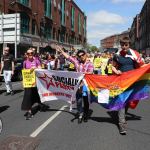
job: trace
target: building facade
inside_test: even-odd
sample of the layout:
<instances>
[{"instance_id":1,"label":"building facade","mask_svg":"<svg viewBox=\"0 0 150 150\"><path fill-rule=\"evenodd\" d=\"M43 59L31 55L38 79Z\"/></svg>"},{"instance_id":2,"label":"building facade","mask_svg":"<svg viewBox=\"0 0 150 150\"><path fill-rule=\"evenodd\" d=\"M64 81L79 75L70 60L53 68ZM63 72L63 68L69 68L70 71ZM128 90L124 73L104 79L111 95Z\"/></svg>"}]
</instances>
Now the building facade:
<instances>
[{"instance_id":1,"label":"building facade","mask_svg":"<svg viewBox=\"0 0 150 150\"><path fill-rule=\"evenodd\" d=\"M131 29L129 35L131 42L131 44L130 44L133 49L139 50L140 48L139 49L140 45L139 42L140 44L139 39L139 26L140 20L139 13L134 19L132 25L131 24Z\"/></svg>"},{"instance_id":2,"label":"building facade","mask_svg":"<svg viewBox=\"0 0 150 150\"><path fill-rule=\"evenodd\" d=\"M118 34L112 35L101 40L101 46L104 51L107 50L111 51L115 51L120 48L120 41L119 43L120 39L121 38L126 36L129 37L129 33L130 29L128 29L128 30L123 32L120 34Z\"/></svg>"},{"instance_id":3,"label":"building facade","mask_svg":"<svg viewBox=\"0 0 150 150\"><path fill-rule=\"evenodd\" d=\"M150 0L146 0L139 15L136 16L132 24L131 29L130 36L132 40L131 43L134 47L136 49L140 51L141 53L146 54L150 54L150 27L149 29L150 25Z\"/></svg>"},{"instance_id":4,"label":"building facade","mask_svg":"<svg viewBox=\"0 0 150 150\"><path fill-rule=\"evenodd\" d=\"M2 0L4 1L0 1L0 10L1 14L10 14L19 13L21 17L21 23L20 21L21 31L21 35L20 42L17 47L18 55L18 57L24 53L27 49L27 48L32 46L36 48L39 53L43 48L48 47L49 47L51 43L59 43L64 46L67 50L70 50L72 46L80 45L83 46L85 45L87 40L86 37L86 20L87 18L80 8L79 8L73 0ZM13 44L6 44L11 47L12 50L13 48ZM2 49L2 45L1 43L1 47Z\"/></svg>"}]
</instances>

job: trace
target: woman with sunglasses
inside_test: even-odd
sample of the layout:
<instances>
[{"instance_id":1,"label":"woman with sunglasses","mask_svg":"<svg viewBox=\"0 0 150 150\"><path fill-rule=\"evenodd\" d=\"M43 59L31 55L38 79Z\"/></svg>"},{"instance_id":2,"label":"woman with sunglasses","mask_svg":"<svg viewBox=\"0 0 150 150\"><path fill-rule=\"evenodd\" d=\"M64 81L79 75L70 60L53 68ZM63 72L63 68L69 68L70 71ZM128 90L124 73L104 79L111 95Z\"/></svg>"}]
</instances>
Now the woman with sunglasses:
<instances>
[{"instance_id":1,"label":"woman with sunglasses","mask_svg":"<svg viewBox=\"0 0 150 150\"><path fill-rule=\"evenodd\" d=\"M48 109L48 106L41 103L39 95L37 89L37 87L32 87L30 88L25 88L24 91L24 95L21 107L21 109L27 111L26 115L24 116L26 116L26 120L28 120L32 118L33 116L32 111L32 107L34 103L38 103L41 110L43 107L47 107ZM29 70L34 71L34 69L39 68L41 68L41 64L39 60L34 57L33 54L34 54L32 49L28 49L27 52L27 58L23 63L23 68L26 69L31 69Z\"/></svg>"},{"instance_id":2,"label":"woman with sunglasses","mask_svg":"<svg viewBox=\"0 0 150 150\"><path fill-rule=\"evenodd\" d=\"M94 67L92 63L93 62L90 62L86 52L83 50L79 50L77 53L77 58L72 57L68 55L68 54L64 52L64 48L63 48L60 46L57 45L56 44L55 49L63 55L68 61L72 62L75 66L76 71L78 72L89 73L93 73ZM88 120L89 106L87 90L86 86L82 83L81 84L77 92L76 97L77 102L78 118L78 123L81 123L82 121L87 122ZM84 105L83 107L83 111L82 108L82 100Z\"/></svg>"},{"instance_id":3,"label":"woman with sunglasses","mask_svg":"<svg viewBox=\"0 0 150 150\"><path fill-rule=\"evenodd\" d=\"M143 65L144 63L140 55L137 51L132 50L130 47L130 41L128 37L123 37L120 41L121 49L119 53L114 56L113 60L114 66L116 66L118 67L116 71L113 71L117 74L121 74L123 72L129 71L134 69ZM128 103L127 103L125 108L118 110L119 126L119 130L120 134L126 134L127 130L126 129L127 122L126 124L125 114L127 113L128 107L129 109Z\"/></svg>"}]
</instances>

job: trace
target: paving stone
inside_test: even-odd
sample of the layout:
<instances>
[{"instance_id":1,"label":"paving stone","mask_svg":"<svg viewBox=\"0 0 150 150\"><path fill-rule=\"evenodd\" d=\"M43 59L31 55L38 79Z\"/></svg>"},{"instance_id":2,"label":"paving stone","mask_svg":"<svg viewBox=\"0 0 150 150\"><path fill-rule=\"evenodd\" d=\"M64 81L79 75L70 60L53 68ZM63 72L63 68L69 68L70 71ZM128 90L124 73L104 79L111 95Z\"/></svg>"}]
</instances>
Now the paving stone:
<instances>
[{"instance_id":1,"label":"paving stone","mask_svg":"<svg viewBox=\"0 0 150 150\"><path fill-rule=\"evenodd\" d=\"M40 140L38 138L34 138L25 136L12 135L6 138L2 141L0 143L0 150L36 150L36 149L39 145L40 144Z\"/></svg>"}]
</instances>

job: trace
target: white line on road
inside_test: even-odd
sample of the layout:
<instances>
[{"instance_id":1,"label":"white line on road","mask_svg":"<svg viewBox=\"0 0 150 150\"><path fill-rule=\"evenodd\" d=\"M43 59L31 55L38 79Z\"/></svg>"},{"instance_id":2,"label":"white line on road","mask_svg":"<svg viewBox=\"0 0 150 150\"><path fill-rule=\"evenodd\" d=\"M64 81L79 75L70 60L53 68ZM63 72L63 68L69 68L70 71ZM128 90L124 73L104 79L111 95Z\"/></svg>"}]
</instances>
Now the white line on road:
<instances>
[{"instance_id":1,"label":"white line on road","mask_svg":"<svg viewBox=\"0 0 150 150\"><path fill-rule=\"evenodd\" d=\"M39 127L32 133L31 132L30 137L35 137L43 130L45 129L43 128L47 128L45 127L52 122L62 111L63 109L64 111L67 106L65 106L67 105L63 106L52 116Z\"/></svg>"}]
</instances>

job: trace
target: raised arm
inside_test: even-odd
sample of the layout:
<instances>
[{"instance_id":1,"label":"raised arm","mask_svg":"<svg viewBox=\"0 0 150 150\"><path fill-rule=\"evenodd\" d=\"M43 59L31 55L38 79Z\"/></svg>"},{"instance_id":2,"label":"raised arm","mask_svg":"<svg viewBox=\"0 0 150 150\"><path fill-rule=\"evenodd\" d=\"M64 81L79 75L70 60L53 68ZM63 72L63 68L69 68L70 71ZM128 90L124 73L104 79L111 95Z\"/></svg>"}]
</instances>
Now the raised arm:
<instances>
[{"instance_id":1,"label":"raised arm","mask_svg":"<svg viewBox=\"0 0 150 150\"><path fill-rule=\"evenodd\" d=\"M63 47L60 46L55 44L51 44L51 47L54 49L58 52L60 52L67 60L69 57L69 56L65 51L64 53Z\"/></svg>"}]
</instances>

